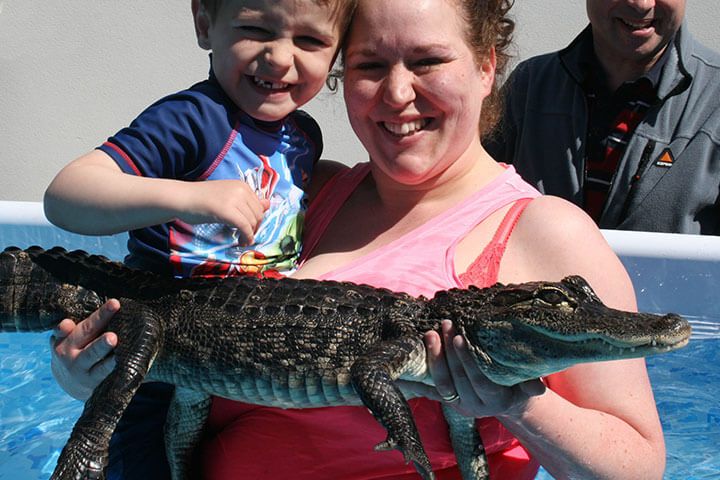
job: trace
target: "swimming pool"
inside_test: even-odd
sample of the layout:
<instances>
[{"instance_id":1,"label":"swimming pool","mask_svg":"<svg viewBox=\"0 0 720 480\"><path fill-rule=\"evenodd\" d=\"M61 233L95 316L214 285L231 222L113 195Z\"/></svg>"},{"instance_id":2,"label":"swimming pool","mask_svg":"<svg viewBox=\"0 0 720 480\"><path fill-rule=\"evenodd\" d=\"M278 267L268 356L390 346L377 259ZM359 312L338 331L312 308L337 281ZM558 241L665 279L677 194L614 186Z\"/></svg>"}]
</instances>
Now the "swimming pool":
<instances>
[{"instance_id":1,"label":"swimming pool","mask_svg":"<svg viewBox=\"0 0 720 480\"><path fill-rule=\"evenodd\" d=\"M694 325L693 339L687 348L670 354L648 358L648 366L666 437L668 460L666 480L720 478L720 325L720 301L716 300L720 280L720 238L616 232L605 232L607 238L621 257L632 277L641 310L655 312L675 311L686 315ZM0 334L0 480L47 479L54 467L58 454L82 408L82 403L67 396L56 385L50 372L47 333L39 334ZM0 248L11 245L26 247L35 244L45 247L60 245L70 248L80 248L120 260L126 251L126 236L86 237L66 233L47 225L38 203L0 202ZM538 479L546 480L551 477L541 470Z\"/></svg>"}]
</instances>

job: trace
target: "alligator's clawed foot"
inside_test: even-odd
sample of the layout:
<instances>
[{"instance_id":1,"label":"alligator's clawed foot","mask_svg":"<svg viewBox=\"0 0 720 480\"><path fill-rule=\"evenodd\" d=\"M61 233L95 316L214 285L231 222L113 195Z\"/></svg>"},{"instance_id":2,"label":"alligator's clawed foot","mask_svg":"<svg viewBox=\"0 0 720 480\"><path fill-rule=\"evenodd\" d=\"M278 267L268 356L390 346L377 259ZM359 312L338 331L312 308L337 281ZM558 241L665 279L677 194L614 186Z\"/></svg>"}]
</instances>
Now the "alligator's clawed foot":
<instances>
[{"instance_id":1,"label":"alligator's clawed foot","mask_svg":"<svg viewBox=\"0 0 720 480\"><path fill-rule=\"evenodd\" d=\"M60 456L55 470L49 480L105 480L104 470L107 460L107 456L100 453L90 452L81 453L77 450L69 449L69 444L63 451Z\"/></svg>"},{"instance_id":2,"label":"alligator's clawed foot","mask_svg":"<svg viewBox=\"0 0 720 480\"><path fill-rule=\"evenodd\" d=\"M402 453L407 463L412 462L418 472L424 480L434 480L435 476L426 453L423 448L421 443L413 441L413 438L401 444L395 441L392 437L388 436L386 440L375 446L375 451L387 451L397 449Z\"/></svg>"}]
</instances>

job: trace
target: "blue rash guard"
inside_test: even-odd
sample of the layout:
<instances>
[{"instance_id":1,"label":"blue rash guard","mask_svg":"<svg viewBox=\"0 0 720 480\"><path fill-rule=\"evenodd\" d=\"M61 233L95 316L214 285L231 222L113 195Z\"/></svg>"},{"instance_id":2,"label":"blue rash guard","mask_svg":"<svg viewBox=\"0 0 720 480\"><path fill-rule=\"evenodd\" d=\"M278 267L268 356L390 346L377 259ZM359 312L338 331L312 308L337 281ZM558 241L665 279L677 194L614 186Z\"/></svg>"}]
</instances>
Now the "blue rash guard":
<instances>
[{"instance_id":1,"label":"blue rash guard","mask_svg":"<svg viewBox=\"0 0 720 480\"><path fill-rule=\"evenodd\" d=\"M310 180L312 169L322 150L322 138L316 122L307 114L297 111L280 121L262 122L254 119L234 105L211 74L210 79L181 92L165 97L149 107L128 126L109 139L99 149L111 156L125 173L144 177L199 181L234 179L244 180L261 198L270 199L270 205L255 235L255 244L245 247L239 245L237 229L221 224L189 225L179 221L130 231L128 265L185 277L194 275L223 276L288 272L294 269L301 250L302 225L305 209L304 188Z\"/></svg>"},{"instance_id":2,"label":"blue rash guard","mask_svg":"<svg viewBox=\"0 0 720 480\"><path fill-rule=\"evenodd\" d=\"M224 92L211 73L209 79L178 93L167 96L150 106L131 123L98 148L112 157L124 173L145 177L200 181L227 179L244 180L260 197L270 199L270 205L255 235L255 244L245 247L239 245L236 229L220 224L189 225L178 221L135 230L129 233L127 264L134 267L177 276L221 276L244 275L279 276L290 273L295 267L301 251L301 236L306 205L304 190L310 180L313 166L320 156L323 144L319 126L309 115L297 110L277 123L257 121L239 109ZM107 478L111 480L144 478L169 479L170 475L164 447L164 425L174 386L162 383L146 383L141 386L121 419L111 440Z\"/></svg>"}]
</instances>

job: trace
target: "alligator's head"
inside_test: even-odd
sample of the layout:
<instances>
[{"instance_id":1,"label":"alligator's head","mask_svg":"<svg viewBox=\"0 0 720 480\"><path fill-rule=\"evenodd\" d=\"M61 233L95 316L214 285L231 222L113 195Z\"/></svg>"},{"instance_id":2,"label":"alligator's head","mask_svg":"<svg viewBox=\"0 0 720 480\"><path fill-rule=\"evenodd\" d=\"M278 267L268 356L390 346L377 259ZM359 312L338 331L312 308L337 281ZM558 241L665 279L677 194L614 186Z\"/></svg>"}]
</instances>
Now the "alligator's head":
<instances>
[{"instance_id":1,"label":"alligator's head","mask_svg":"<svg viewBox=\"0 0 720 480\"><path fill-rule=\"evenodd\" d=\"M467 290L456 289L438 294L433 301L436 318L448 318L454 320L459 333L465 337L483 372L496 383L510 385L551 374L578 363L639 357L674 350L687 344L691 331L689 323L676 314L659 315L626 312L606 307L583 278L571 275L560 282L532 282L514 285L496 285L486 289L471 288Z\"/></svg>"}]
</instances>

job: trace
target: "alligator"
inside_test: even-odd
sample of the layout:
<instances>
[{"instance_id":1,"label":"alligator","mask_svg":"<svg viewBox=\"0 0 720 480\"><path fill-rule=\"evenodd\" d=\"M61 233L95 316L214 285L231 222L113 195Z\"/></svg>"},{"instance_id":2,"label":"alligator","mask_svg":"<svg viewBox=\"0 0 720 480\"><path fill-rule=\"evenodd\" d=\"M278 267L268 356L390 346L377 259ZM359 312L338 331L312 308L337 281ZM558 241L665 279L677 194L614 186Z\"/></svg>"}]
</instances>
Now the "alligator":
<instances>
[{"instance_id":1,"label":"alligator","mask_svg":"<svg viewBox=\"0 0 720 480\"><path fill-rule=\"evenodd\" d=\"M176 391L166 424L167 452L174 480L189 478L191 455L201 435L212 395L280 408L306 408L341 405L365 405L389 434L375 449L398 449L425 480L434 478L403 391L393 382L398 379L432 382L426 364L422 333L439 327L442 319L452 319L484 374L497 384L510 385L548 375L577 363L644 356L676 349L688 343L691 329L687 321L675 314L657 315L624 312L605 307L582 277L570 276L559 282L540 282L440 291L431 300L345 282L240 277L220 279L179 279L132 269L101 256L59 248L9 248L0 253L0 331L44 331L52 328L63 318L83 319L110 298L118 298L122 306L108 327L118 335L115 370L94 390L59 457L52 479L102 479L108 459L108 444L118 420L142 381L151 380L175 384ZM487 463L473 419L463 417L447 405L443 406L463 478L487 478Z\"/></svg>"}]
</instances>

